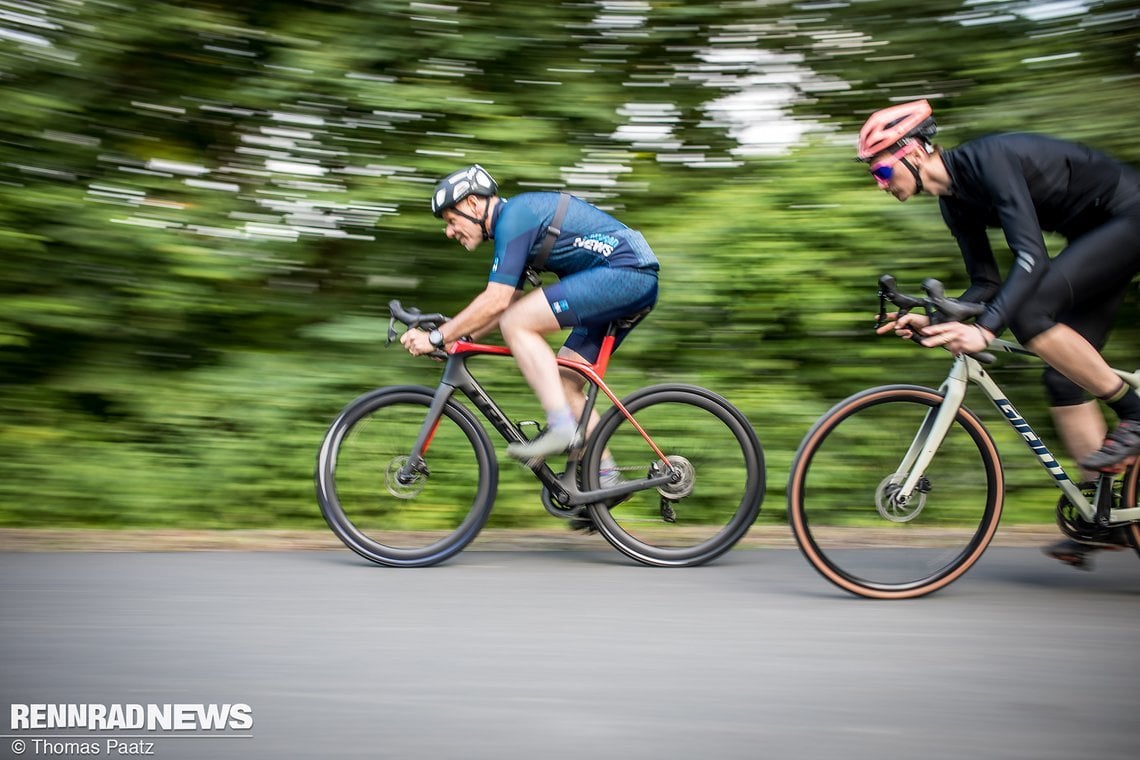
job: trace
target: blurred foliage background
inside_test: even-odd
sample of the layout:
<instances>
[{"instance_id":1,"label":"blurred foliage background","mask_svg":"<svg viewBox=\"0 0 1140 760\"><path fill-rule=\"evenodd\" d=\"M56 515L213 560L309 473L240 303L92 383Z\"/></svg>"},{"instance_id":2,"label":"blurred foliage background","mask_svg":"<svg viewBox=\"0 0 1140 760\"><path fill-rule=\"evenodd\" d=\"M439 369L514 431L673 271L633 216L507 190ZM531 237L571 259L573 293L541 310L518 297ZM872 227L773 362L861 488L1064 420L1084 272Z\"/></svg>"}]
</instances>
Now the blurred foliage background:
<instances>
[{"instance_id":1,"label":"blurred foliage background","mask_svg":"<svg viewBox=\"0 0 1140 760\"><path fill-rule=\"evenodd\" d=\"M396 2L391 0L0 1L0 256L0 526L322 527L311 484L315 452L327 425L345 403L371 387L395 383L436 384L440 366L383 347L389 298L452 314L484 285L491 249L468 254L445 239L427 207L431 183L455 166L482 162L511 193L562 187L597 203L644 232L662 260L661 305L624 345L608 376L619 395L658 381L693 381L725 394L749 415L766 447L770 477L763 520L783 520L783 483L797 443L818 415L851 392L883 382L939 383L947 356L872 334L876 277L889 271L911 289L932 275L959 291L966 284L957 250L929 197L901 204L881 193L852 158L855 133L869 112L892 102L926 96L933 102L946 146L992 131L1033 130L1086 142L1140 167L1137 5L1119 0L748 1L617 0ZM1049 522L1055 494L1016 440L1002 434L1015 519ZM548 524L534 481L504 459L494 525ZM1026 416L1052 437L1038 382L1039 369L1007 363L996 372ZM1133 368L1140 360L1140 309L1133 289L1107 351L1111 360ZM539 416L512 363L498 362L484 375L522 419ZM976 395L974 410L996 419Z\"/></svg>"}]
</instances>

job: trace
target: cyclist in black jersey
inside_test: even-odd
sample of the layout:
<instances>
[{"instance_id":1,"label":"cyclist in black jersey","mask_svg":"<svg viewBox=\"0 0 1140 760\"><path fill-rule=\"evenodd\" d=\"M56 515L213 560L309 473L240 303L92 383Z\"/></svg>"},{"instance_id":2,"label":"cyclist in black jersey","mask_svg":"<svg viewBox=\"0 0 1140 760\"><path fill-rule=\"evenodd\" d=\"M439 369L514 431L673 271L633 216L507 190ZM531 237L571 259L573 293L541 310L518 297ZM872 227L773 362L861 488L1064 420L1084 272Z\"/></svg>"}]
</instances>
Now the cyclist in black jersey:
<instances>
[{"instance_id":1,"label":"cyclist in black jersey","mask_svg":"<svg viewBox=\"0 0 1140 760\"><path fill-rule=\"evenodd\" d=\"M923 192L939 198L943 219L958 242L971 283L961 299L987 303L987 309L971 326L955 322L931 326L924 315L910 314L879 329L908 339L917 331L925 346L942 346L953 353L981 351L1005 328L1049 364L1043 379L1059 433L1070 452L1087 471L1121 471L1140 451L1140 396L1113 373L1100 353L1131 280L1140 272L1140 172L1082 145L1036 134L994 134L945 150L930 142L936 130L929 103L924 100L892 106L872 114L860 132L859 159L866 162L880 187L901 201ZM1096 547L1065 541L1046 549L1053 556L1080 567ZM1014 259L1007 275L1003 278L986 231L1001 228ZM1042 230L1062 234L1068 245L1050 260ZM1119 418L1119 425L1107 436L1104 418L1090 394L1105 402Z\"/></svg>"},{"instance_id":2,"label":"cyclist in black jersey","mask_svg":"<svg viewBox=\"0 0 1140 760\"><path fill-rule=\"evenodd\" d=\"M479 337L497 326L548 417L544 432L533 440L508 446L508 455L533 463L581 444L575 428L585 402L582 379L572 372L562 373L544 336L568 328L572 329L559 354L579 361L596 361L608 325L615 320L650 310L658 296L658 260L642 235L595 206L567 194L555 192L527 192L508 199L499 196L497 183L480 165L474 165L449 174L436 185L432 200L433 214L447 222L446 235L471 252L488 239L494 243L494 258L486 288L452 319L431 333L411 329L402 338L403 345L414 355L445 347L461 336ZM558 282L523 294L529 269L537 267L558 275ZM604 485L618 476L613 462L603 458L601 475ZM625 327L616 336L619 345L633 327ZM598 420L594 412L586 430Z\"/></svg>"}]
</instances>

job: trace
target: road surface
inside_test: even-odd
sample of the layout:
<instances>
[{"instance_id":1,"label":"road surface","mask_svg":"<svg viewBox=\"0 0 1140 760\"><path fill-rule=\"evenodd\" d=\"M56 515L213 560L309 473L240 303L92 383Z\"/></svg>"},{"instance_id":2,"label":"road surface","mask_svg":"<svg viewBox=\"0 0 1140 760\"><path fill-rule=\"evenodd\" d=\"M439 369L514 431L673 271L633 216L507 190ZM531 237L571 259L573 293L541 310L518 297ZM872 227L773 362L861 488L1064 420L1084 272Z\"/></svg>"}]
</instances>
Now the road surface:
<instances>
[{"instance_id":1,"label":"road surface","mask_svg":"<svg viewBox=\"0 0 1140 760\"><path fill-rule=\"evenodd\" d=\"M597 550L469 551L442 567L398 571L370 565L348 551L109 553L0 553L0 690L6 719L0 757L77 757L84 746L102 755L169 758L699 759L770 758L1057 760L1134 757L1140 752L1140 559L1132 552L1105 556L1093 573L1066 568L1030 548L994 548L957 584L922 600L883 602L855 599L826 584L793 549L737 550L706 568L658 569L633 565L598 540ZM190 710L182 731L164 727L27 728L48 721L45 705L93 705L120 710ZM213 708L232 723L216 732L193 710Z\"/></svg>"}]
</instances>

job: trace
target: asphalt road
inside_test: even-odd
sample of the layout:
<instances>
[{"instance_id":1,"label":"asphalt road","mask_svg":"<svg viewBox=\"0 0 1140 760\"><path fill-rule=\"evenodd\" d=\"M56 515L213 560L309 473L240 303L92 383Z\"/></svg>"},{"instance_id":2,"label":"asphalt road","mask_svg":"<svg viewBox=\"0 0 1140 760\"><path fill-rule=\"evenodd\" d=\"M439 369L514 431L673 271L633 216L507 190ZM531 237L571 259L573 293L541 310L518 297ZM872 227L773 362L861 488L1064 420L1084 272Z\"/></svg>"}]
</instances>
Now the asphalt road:
<instances>
[{"instance_id":1,"label":"asphalt road","mask_svg":"<svg viewBox=\"0 0 1140 760\"><path fill-rule=\"evenodd\" d=\"M441 568L395 570L371 566L348 552L0 553L0 694L7 716L0 757L75 757L86 744L102 755L174 758L655 758L845 758L958 758L1058 760L1135 757L1140 746L1140 559L1132 552L1106 556L1091 574L1063 567L1032 549L993 548L959 583L922 600L879 602L856 599L828 586L792 549L738 550L705 568L670 570L636 566L598 541L598 551L469 551ZM24 705L72 703L110 705L245 705L225 733L160 728L156 732L12 729Z\"/></svg>"}]
</instances>

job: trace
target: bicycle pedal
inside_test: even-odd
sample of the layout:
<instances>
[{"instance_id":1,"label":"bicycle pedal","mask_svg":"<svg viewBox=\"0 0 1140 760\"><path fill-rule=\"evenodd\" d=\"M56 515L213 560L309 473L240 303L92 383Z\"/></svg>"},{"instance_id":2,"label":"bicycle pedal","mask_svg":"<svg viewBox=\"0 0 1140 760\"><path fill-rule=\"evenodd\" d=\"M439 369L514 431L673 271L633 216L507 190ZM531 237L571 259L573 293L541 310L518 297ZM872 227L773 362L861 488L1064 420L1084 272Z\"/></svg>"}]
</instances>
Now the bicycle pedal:
<instances>
[{"instance_id":1,"label":"bicycle pedal","mask_svg":"<svg viewBox=\"0 0 1140 760\"><path fill-rule=\"evenodd\" d=\"M536 420L522 420L517 422L516 423L516 427L527 441L533 440L542 434L543 429L542 425ZM534 431L533 435L528 435L524 429L524 428L533 427Z\"/></svg>"}]
</instances>

